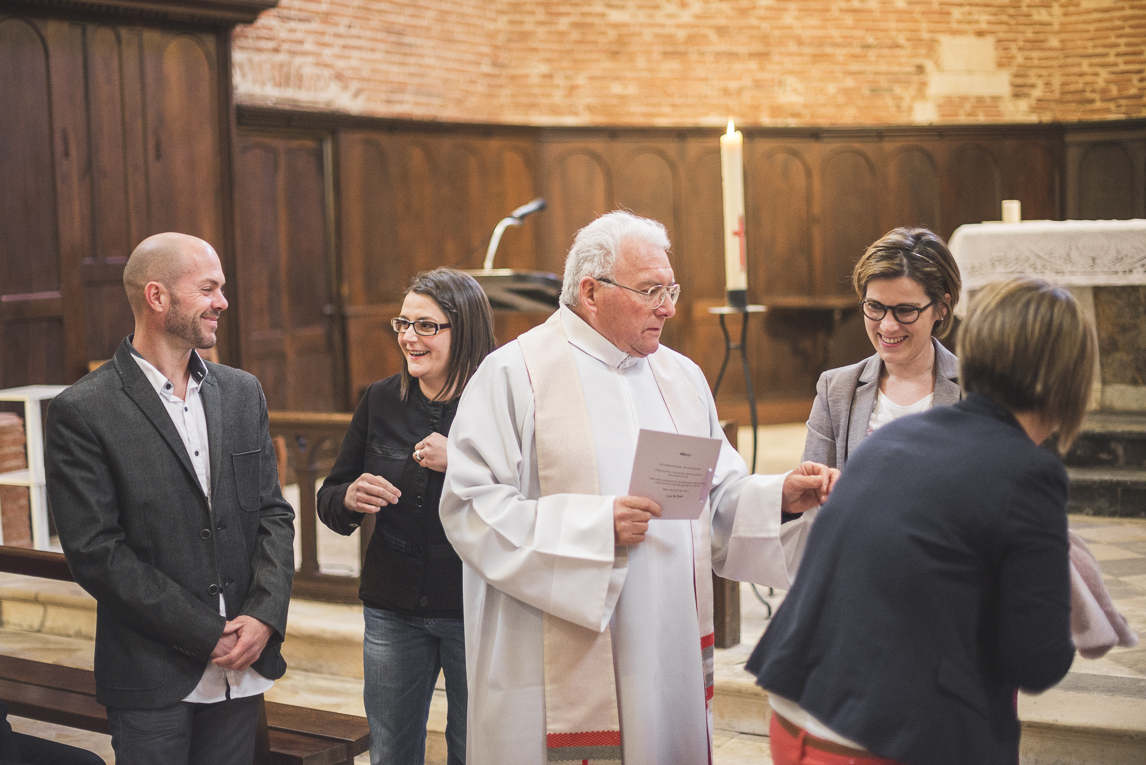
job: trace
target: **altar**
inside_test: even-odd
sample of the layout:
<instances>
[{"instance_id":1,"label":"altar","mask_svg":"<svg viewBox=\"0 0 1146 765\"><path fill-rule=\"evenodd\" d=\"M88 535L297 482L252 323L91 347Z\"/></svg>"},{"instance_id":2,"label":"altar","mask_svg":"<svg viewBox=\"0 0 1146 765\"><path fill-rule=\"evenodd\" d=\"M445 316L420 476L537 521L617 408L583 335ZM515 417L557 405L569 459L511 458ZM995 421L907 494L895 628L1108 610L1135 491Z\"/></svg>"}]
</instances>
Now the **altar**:
<instances>
[{"instance_id":1,"label":"altar","mask_svg":"<svg viewBox=\"0 0 1146 765\"><path fill-rule=\"evenodd\" d=\"M967 298L990 281L1020 275L1039 276L1071 289L1095 322L1099 339L1099 359L1091 407L1119 411L1146 411L1146 220L1135 220L990 222L960 226L950 238L949 246L959 265ZM968 300L964 299L958 308L964 313Z\"/></svg>"}]
</instances>

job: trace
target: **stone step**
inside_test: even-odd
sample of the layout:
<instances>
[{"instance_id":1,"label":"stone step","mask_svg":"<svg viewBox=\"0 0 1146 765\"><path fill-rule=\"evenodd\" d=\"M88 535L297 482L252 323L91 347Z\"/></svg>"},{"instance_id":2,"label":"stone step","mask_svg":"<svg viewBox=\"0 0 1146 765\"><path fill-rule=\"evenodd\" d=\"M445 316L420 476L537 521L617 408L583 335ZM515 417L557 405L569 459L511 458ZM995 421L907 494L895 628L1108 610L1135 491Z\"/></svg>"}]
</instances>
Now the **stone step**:
<instances>
[{"instance_id":1,"label":"stone step","mask_svg":"<svg viewBox=\"0 0 1146 765\"><path fill-rule=\"evenodd\" d=\"M1063 461L1069 466L1084 468L1122 468L1146 470L1146 415L1135 413L1098 412L1087 416L1081 431Z\"/></svg>"},{"instance_id":2,"label":"stone step","mask_svg":"<svg viewBox=\"0 0 1146 765\"><path fill-rule=\"evenodd\" d=\"M1067 511L1074 514L1109 517L1146 518L1146 469L1141 469L1067 466L1070 483L1070 494Z\"/></svg>"}]
</instances>

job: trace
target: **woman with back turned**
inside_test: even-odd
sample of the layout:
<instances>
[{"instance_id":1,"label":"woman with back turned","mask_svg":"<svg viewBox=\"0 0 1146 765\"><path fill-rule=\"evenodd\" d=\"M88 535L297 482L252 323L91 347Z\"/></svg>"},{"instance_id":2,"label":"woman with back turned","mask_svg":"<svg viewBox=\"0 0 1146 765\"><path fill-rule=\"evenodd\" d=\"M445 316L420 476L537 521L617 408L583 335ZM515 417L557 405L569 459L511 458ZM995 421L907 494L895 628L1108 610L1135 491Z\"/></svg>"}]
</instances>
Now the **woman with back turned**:
<instances>
[{"instance_id":1,"label":"woman with back turned","mask_svg":"<svg viewBox=\"0 0 1146 765\"><path fill-rule=\"evenodd\" d=\"M336 462L318 494L318 512L325 525L342 534L351 534L367 514L375 514L375 529L366 551L359 594L364 604L364 701L371 731L371 765L420 765L424 762L427 716L439 670L444 670L448 710L446 733L449 765L465 763L467 690L464 644L461 561L445 537L438 512L446 465L446 440L461 393L485 356L495 347L489 302L475 279L457 270L442 268L417 275L405 295L400 315L391 322L405 360L403 372L370 385L358 406Z\"/></svg>"},{"instance_id":2,"label":"woman with back turned","mask_svg":"<svg viewBox=\"0 0 1146 765\"><path fill-rule=\"evenodd\" d=\"M1071 599L1066 510L1068 483L1060 458L1038 446L1056 431L1060 448L1067 449L1080 428L1089 393L1097 344L1092 326L1071 294L1042 280L1027 278L989 284L975 298L959 335L960 380L968 397L955 404L897 420L877 430L854 452L812 530L797 579L747 665L772 701L771 746L775 765L798 763L908 763L912 765L1014 764L1018 759L1020 728L1015 706L1015 690L1041 691L1061 680L1075 655L1070 630Z\"/></svg>"}]
</instances>

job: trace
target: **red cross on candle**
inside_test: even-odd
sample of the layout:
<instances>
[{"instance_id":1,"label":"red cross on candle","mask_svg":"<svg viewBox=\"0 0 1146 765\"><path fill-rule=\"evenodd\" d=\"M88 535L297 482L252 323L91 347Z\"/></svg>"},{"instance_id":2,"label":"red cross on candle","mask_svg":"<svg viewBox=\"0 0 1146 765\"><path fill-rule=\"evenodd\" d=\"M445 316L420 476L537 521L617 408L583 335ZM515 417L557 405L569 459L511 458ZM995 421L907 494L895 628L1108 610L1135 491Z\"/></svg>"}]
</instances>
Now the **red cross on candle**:
<instances>
[{"instance_id":1,"label":"red cross on candle","mask_svg":"<svg viewBox=\"0 0 1146 765\"><path fill-rule=\"evenodd\" d=\"M737 237L739 240L740 266L742 271L746 271L746 247L745 224L744 215L738 215L738 227L731 232L733 236Z\"/></svg>"}]
</instances>

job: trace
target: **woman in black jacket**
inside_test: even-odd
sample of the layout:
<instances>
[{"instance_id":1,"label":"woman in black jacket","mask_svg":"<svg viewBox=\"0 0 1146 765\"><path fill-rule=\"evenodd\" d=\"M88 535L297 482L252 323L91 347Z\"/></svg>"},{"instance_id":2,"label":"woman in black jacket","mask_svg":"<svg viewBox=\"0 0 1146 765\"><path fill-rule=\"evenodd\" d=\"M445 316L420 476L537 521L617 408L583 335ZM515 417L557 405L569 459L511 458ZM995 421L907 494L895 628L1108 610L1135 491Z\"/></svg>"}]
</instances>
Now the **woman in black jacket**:
<instances>
[{"instance_id":1,"label":"woman in black jacket","mask_svg":"<svg viewBox=\"0 0 1146 765\"><path fill-rule=\"evenodd\" d=\"M424 762L427 715L438 673L444 669L448 709L446 736L450 765L465 763L467 691L464 643L461 561L447 541L437 512L446 468L446 439L461 393L484 357L495 347L491 308L483 291L473 278L454 269L441 268L416 276L405 297L400 316L391 321L406 362L401 373L372 384L360 401L334 466L318 493L318 512L323 522L338 533L351 534L367 514L375 514L375 527L366 552L358 593L364 604L364 699L371 732L372 765L420 765Z\"/></svg>"},{"instance_id":2,"label":"woman in black jacket","mask_svg":"<svg viewBox=\"0 0 1146 765\"><path fill-rule=\"evenodd\" d=\"M1017 689L1041 691L1062 679L1072 662L1067 521L1067 475L1058 456L1038 446L1057 430L1060 448L1066 449L1080 428L1089 394L1097 345L1091 324L1069 292L1034 278L988 284L976 297L957 341L965 400L891 422L868 437L850 459L811 532L796 581L746 666L769 693L773 707L771 745L775 764L860 762L920 765L1013 765L1018 759L1020 728L1014 699Z\"/></svg>"}]
</instances>

